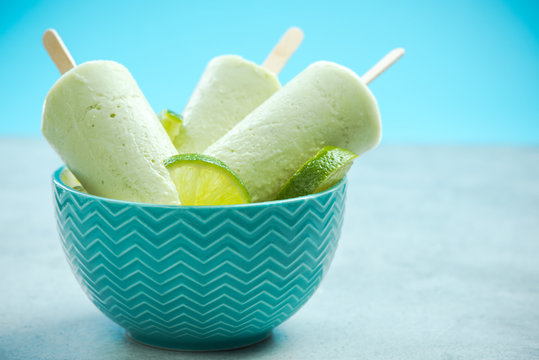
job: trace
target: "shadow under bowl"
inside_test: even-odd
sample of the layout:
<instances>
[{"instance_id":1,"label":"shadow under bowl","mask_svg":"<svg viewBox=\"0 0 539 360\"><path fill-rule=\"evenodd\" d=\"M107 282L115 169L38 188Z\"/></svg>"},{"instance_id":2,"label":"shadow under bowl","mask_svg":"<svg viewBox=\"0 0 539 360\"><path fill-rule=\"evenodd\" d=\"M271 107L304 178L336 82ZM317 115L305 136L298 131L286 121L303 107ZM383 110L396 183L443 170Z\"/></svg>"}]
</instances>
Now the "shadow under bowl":
<instances>
[{"instance_id":1,"label":"shadow under bowl","mask_svg":"<svg viewBox=\"0 0 539 360\"><path fill-rule=\"evenodd\" d=\"M53 173L53 187L57 224L62 246L72 270L85 293L100 311L125 329L129 337L147 345L169 349L202 351L232 349L256 343L268 337L273 329L298 311L313 294L328 269L338 243L343 219L346 187L346 180L323 192L294 199L241 205L215 206L172 206L127 202L99 197L77 191L64 184L60 178L63 167Z\"/></svg>"}]
</instances>

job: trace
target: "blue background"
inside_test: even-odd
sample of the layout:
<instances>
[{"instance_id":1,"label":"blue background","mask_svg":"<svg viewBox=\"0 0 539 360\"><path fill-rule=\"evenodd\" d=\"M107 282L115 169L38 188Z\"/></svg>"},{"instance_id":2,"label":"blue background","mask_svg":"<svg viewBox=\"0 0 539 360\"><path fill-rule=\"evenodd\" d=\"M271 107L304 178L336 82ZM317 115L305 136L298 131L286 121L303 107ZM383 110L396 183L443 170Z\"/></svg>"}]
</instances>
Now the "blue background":
<instances>
[{"instance_id":1,"label":"blue background","mask_svg":"<svg viewBox=\"0 0 539 360\"><path fill-rule=\"evenodd\" d=\"M305 41L279 76L284 84L313 61L320 60L336 61L362 74L391 48L402 46L408 51L405 57L370 86L380 104L384 125L384 142L391 143L509 144L539 144L539 1L533 1L370 1L242 1L105 1L0 1L0 136L39 136L41 107L45 96L59 74L42 47L41 34L49 27L57 29L77 62L98 59L116 60L129 68L155 110L169 108L181 112L208 61L219 54L235 53L260 64L288 26L300 26L305 32Z\"/></svg>"}]
</instances>

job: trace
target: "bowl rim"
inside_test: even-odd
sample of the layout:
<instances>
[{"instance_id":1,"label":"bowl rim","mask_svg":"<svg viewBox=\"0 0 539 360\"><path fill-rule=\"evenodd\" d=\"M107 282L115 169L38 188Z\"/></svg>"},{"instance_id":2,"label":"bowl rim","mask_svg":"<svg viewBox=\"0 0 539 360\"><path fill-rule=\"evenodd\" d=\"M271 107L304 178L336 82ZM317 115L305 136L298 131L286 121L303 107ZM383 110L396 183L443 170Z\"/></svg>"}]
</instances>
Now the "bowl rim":
<instances>
[{"instance_id":1,"label":"bowl rim","mask_svg":"<svg viewBox=\"0 0 539 360\"><path fill-rule=\"evenodd\" d=\"M321 192L293 198L286 199L244 204L222 205L171 205L148 203L128 201L103 197L78 191L67 185L62 181L60 175L67 167L66 165L62 165L53 172L52 179L53 185L71 193L78 197L87 198L96 201L126 205L134 205L146 207L154 207L168 209L226 209L232 209L262 207L314 200L315 199L337 191L347 183L347 176L346 176L333 186Z\"/></svg>"}]
</instances>

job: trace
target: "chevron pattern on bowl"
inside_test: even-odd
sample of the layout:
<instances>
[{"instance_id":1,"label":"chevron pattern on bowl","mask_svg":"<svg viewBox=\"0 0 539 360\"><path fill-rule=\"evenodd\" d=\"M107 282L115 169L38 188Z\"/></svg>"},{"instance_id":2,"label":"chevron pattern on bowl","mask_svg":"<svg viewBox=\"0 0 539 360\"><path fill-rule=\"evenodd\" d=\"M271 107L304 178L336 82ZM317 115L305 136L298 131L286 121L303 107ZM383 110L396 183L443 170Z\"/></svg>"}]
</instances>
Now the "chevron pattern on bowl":
<instances>
[{"instance_id":1,"label":"chevron pattern on bowl","mask_svg":"<svg viewBox=\"0 0 539 360\"><path fill-rule=\"evenodd\" d=\"M126 202L98 197L75 191L60 181L61 168L52 176L58 229L65 254L75 276L91 301L109 318L127 330L128 335L137 341L157 347L186 350L214 350L236 348L260 341L271 334L271 330L293 315L313 294L330 264L341 232L346 186L345 180L323 193L288 200L244 205L207 207L169 206Z\"/></svg>"}]
</instances>

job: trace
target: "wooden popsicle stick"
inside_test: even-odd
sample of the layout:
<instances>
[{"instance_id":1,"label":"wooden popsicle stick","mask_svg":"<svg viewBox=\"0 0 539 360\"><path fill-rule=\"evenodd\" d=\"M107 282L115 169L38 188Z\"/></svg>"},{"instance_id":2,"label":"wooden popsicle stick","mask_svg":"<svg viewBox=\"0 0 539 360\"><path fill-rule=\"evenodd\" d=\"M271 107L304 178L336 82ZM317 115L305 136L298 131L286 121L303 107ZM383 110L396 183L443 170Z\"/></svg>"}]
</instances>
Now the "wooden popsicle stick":
<instances>
[{"instance_id":1,"label":"wooden popsicle stick","mask_svg":"<svg viewBox=\"0 0 539 360\"><path fill-rule=\"evenodd\" d=\"M401 57L405 54L404 48L398 48L391 51L386 55L360 78L367 84L368 84L378 77Z\"/></svg>"},{"instance_id":2,"label":"wooden popsicle stick","mask_svg":"<svg viewBox=\"0 0 539 360\"><path fill-rule=\"evenodd\" d=\"M296 27L292 27L287 30L265 60L261 66L278 75L286 63L302 42L304 36L302 30Z\"/></svg>"},{"instance_id":3,"label":"wooden popsicle stick","mask_svg":"<svg viewBox=\"0 0 539 360\"><path fill-rule=\"evenodd\" d=\"M61 74L63 74L71 69L76 66L75 62L62 40L58 34L54 29L47 29L43 35L42 41L44 46L53 62L54 62Z\"/></svg>"}]
</instances>

